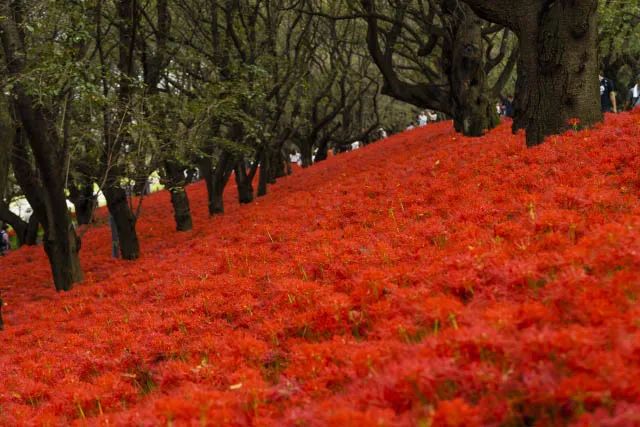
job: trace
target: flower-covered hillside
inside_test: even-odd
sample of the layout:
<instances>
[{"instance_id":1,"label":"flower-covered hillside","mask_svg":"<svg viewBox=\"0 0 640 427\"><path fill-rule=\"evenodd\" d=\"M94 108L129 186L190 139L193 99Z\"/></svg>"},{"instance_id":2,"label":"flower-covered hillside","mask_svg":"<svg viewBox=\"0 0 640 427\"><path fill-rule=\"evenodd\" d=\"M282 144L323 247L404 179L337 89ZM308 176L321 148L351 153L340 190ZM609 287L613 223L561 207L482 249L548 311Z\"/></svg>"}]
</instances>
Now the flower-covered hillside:
<instances>
[{"instance_id":1,"label":"flower-covered hillside","mask_svg":"<svg viewBox=\"0 0 640 427\"><path fill-rule=\"evenodd\" d=\"M461 425L638 425L640 421L640 205L640 113L608 116L606 126L552 138L542 146L526 150L522 136L512 136L507 123L480 140L456 136L447 123L428 126L331 159L278 182L266 197L249 206L237 206L233 187L227 195L227 214L208 219L203 185L189 188L196 228L188 234L174 233L168 194L157 194L145 201L139 225L144 257L136 262L110 260L109 229L102 224L85 234L81 256L88 280L69 293L55 294L42 249L22 249L0 260L6 329L0 335L0 425L311 425Z\"/></svg>"}]
</instances>

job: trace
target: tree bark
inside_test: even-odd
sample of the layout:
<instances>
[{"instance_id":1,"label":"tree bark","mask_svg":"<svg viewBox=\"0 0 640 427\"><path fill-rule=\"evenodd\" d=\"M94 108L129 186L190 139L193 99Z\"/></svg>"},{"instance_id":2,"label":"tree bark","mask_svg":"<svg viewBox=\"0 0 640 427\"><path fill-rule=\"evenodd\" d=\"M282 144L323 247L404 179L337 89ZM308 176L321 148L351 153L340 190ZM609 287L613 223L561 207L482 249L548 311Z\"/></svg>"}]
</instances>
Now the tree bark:
<instances>
[{"instance_id":1,"label":"tree bark","mask_svg":"<svg viewBox=\"0 0 640 427\"><path fill-rule=\"evenodd\" d=\"M288 155L284 154L281 149L279 150L274 150L270 161L270 165L269 184L275 184L276 180L279 178L285 177L291 173L287 169L287 165L289 165L289 160Z\"/></svg>"},{"instance_id":2,"label":"tree bark","mask_svg":"<svg viewBox=\"0 0 640 427\"><path fill-rule=\"evenodd\" d=\"M314 157L314 163L318 163L318 162L326 160L328 156L328 149L330 137L328 135L324 137L323 137L320 142L319 142L317 151L315 156Z\"/></svg>"},{"instance_id":3,"label":"tree bark","mask_svg":"<svg viewBox=\"0 0 640 427\"><path fill-rule=\"evenodd\" d=\"M140 248L135 227L137 220L131 211L128 201L127 193L122 187L114 185L109 185L104 190L104 194L107 201L108 209L115 222L119 239L121 258L127 260L134 260L139 258L140 254Z\"/></svg>"},{"instance_id":4,"label":"tree bark","mask_svg":"<svg viewBox=\"0 0 640 427\"><path fill-rule=\"evenodd\" d=\"M234 173L237 187L238 195L239 200L240 204L247 204L253 202L254 197L253 192L253 185L252 181L253 175L252 173L247 173L244 159L240 159L236 164L234 169Z\"/></svg>"},{"instance_id":5,"label":"tree bark","mask_svg":"<svg viewBox=\"0 0 640 427\"><path fill-rule=\"evenodd\" d=\"M532 146L542 143L547 136L564 132L569 128L568 119L577 118L583 126L590 126L602 119L599 98L597 42L597 0L573 0L514 2L507 0L465 0L481 18L510 27L517 35L520 41L520 50L513 130L525 128L527 145Z\"/></svg>"},{"instance_id":6,"label":"tree bark","mask_svg":"<svg viewBox=\"0 0 640 427\"><path fill-rule=\"evenodd\" d=\"M270 163L271 151L273 151L270 147L266 147L264 151L261 154L261 158L259 168L258 188L257 193L257 197L264 197L267 193L268 180L271 173L270 168Z\"/></svg>"},{"instance_id":7,"label":"tree bark","mask_svg":"<svg viewBox=\"0 0 640 427\"><path fill-rule=\"evenodd\" d=\"M76 219L78 225L83 225L90 224L93 220L93 215L97 200L97 196L94 193L93 182L88 181L86 182L80 183L79 186L73 185L73 184L69 186L70 201L75 205Z\"/></svg>"},{"instance_id":8,"label":"tree bark","mask_svg":"<svg viewBox=\"0 0 640 427\"><path fill-rule=\"evenodd\" d=\"M29 219L26 232L25 239L25 245L33 246L37 244L39 226L41 222L38 217L37 213L34 211Z\"/></svg>"},{"instance_id":9,"label":"tree bark","mask_svg":"<svg viewBox=\"0 0 640 427\"><path fill-rule=\"evenodd\" d=\"M226 151L222 151L214 169L210 158L201 159L200 166L201 172L206 184L208 196L208 204L209 214L212 215L224 214L224 205L223 196L224 190L233 170L233 163L231 157Z\"/></svg>"},{"instance_id":10,"label":"tree bark","mask_svg":"<svg viewBox=\"0 0 640 427\"><path fill-rule=\"evenodd\" d=\"M171 195L171 201L174 213L174 217L177 231L189 231L193 228L189 200L185 188L186 183L183 171L185 169L178 163L167 159L164 163L166 178L166 185Z\"/></svg>"},{"instance_id":11,"label":"tree bark","mask_svg":"<svg viewBox=\"0 0 640 427\"><path fill-rule=\"evenodd\" d=\"M306 168L310 167L313 163L313 147L310 141L304 140L299 141L299 146L301 157L301 167Z\"/></svg>"},{"instance_id":12,"label":"tree bark","mask_svg":"<svg viewBox=\"0 0 640 427\"><path fill-rule=\"evenodd\" d=\"M184 187L175 187L170 190L171 196L171 201L174 212L174 217L176 224L176 231L190 231L193 227L189 201L188 196Z\"/></svg>"},{"instance_id":13,"label":"tree bark","mask_svg":"<svg viewBox=\"0 0 640 427\"><path fill-rule=\"evenodd\" d=\"M495 127L499 122L493 100L488 96L490 92L486 84L485 57L482 38L482 22L467 5L456 4L455 9L451 13L456 23L451 26L455 33L450 48L451 56L446 60L450 62L450 68L446 71L449 77L453 117L455 130L467 136L482 136L486 131Z\"/></svg>"}]
</instances>

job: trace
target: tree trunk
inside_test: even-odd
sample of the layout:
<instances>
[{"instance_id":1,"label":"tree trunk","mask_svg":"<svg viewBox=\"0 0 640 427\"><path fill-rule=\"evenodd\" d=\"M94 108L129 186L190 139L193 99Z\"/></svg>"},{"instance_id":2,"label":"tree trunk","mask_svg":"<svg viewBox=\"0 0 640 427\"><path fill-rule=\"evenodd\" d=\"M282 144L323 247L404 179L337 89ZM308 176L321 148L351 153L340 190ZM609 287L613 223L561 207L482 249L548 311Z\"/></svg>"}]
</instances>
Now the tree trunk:
<instances>
[{"instance_id":1,"label":"tree trunk","mask_svg":"<svg viewBox=\"0 0 640 427\"><path fill-rule=\"evenodd\" d=\"M173 208L177 231L188 231L192 229L192 219L188 196L185 190L185 177L183 172L184 168L176 162L169 160L164 161L166 180L166 185L171 195L171 201Z\"/></svg>"},{"instance_id":2,"label":"tree trunk","mask_svg":"<svg viewBox=\"0 0 640 427\"><path fill-rule=\"evenodd\" d=\"M315 156L314 157L314 162L317 163L326 160L328 156L329 137L325 136L320 142L318 146L318 149Z\"/></svg>"},{"instance_id":3,"label":"tree trunk","mask_svg":"<svg viewBox=\"0 0 640 427\"><path fill-rule=\"evenodd\" d=\"M140 248L135 227L136 223L135 215L131 211L125 189L115 185L109 185L104 190L104 194L107 201L108 209L115 222L119 239L121 258L127 260L134 260L139 258L140 254Z\"/></svg>"},{"instance_id":4,"label":"tree trunk","mask_svg":"<svg viewBox=\"0 0 640 427\"><path fill-rule=\"evenodd\" d=\"M33 246L37 244L39 226L41 222L38 217L35 211L34 211L29 219L26 232L24 245Z\"/></svg>"},{"instance_id":5,"label":"tree trunk","mask_svg":"<svg viewBox=\"0 0 640 427\"><path fill-rule=\"evenodd\" d=\"M510 0L464 0L482 18L508 27L516 33L520 43L513 130L525 128L527 145L532 146L542 143L547 136L561 133L569 128L568 119L577 118L583 126L589 126L601 120L598 71L597 40L597 0L561 0L555 1L539 0L524 2L514 2Z\"/></svg>"},{"instance_id":6,"label":"tree trunk","mask_svg":"<svg viewBox=\"0 0 640 427\"><path fill-rule=\"evenodd\" d=\"M270 171L268 183L271 184L275 184L277 179L284 177L291 173L287 170L287 165L289 165L289 159L287 155L283 154L282 149L274 150L270 162Z\"/></svg>"},{"instance_id":7,"label":"tree trunk","mask_svg":"<svg viewBox=\"0 0 640 427\"><path fill-rule=\"evenodd\" d=\"M267 186L270 173L271 174L269 161L271 156L271 150L268 146L261 154L261 159L259 169L259 177L258 184L257 197L264 197L267 193Z\"/></svg>"},{"instance_id":8,"label":"tree trunk","mask_svg":"<svg viewBox=\"0 0 640 427\"><path fill-rule=\"evenodd\" d=\"M90 224L93 219L93 214L97 199L97 195L94 195L93 182L84 182L86 183L81 183L79 188L74 185L69 185L70 199L73 204L74 204L76 213L76 220L79 225L83 225Z\"/></svg>"},{"instance_id":9,"label":"tree trunk","mask_svg":"<svg viewBox=\"0 0 640 427\"><path fill-rule=\"evenodd\" d=\"M78 256L79 240L72 225L66 203L62 170L60 163L67 155L60 143L55 125L49 121L45 112L40 105L22 86L18 79L13 88L14 104L28 138L42 182L42 191L38 198L41 203L32 207L43 220L45 231L45 249L50 261L56 290L70 290L74 283L82 281L83 277ZM26 52L11 1L3 0L0 3L0 14L3 18L0 22L0 32L7 68L12 76L20 77L26 68ZM24 137L17 141L19 146L24 146Z\"/></svg>"},{"instance_id":10,"label":"tree trunk","mask_svg":"<svg viewBox=\"0 0 640 427\"><path fill-rule=\"evenodd\" d=\"M171 201L174 212L174 217L176 224L176 231L190 231L193 227L188 196L184 187L175 187L170 190L171 194Z\"/></svg>"},{"instance_id":11,"label":"tree trunk","mask_svg":"<svg viewBox=\"0 0 640 427\"><path fill-rule=\"evenodd\" d=\"M214 171L210 157L201 160L200 165L202 175L205 180L208 194L208 209L210 215L224 214L224 205L223 196L224 190L233 170L233 163L230 156L227 152L222 151L219 158Z\"/></svg>"},{"instance_id":12,"label":"tree trunk","mask_svg":"<svg viewBox=\"0 0 640 427\"><path fill-rule=\"evenodd\" d=\"M80 247L80 240L77 236L72 226L70 226L66 233L69 244L65 245L60 244L58 239L50 239L51 233L45 229L44 249L48 256L57 290L68 290L72 287L65 288L64 285L68 282L68 278L72 277L72 283L83 281L83 273L80 264L78 254ZM60 229L55 232L62 232Z\"/></svg>"},{"instance_id":13,"label":"tree trunk","mask_svg":"<svg viewBox=\"0 0 640 427\"><path fill-rule=\"evenodd\" d=\"M312 165L313 161L313 147L311 143L305 141L298 144L301 151L301 167L306 168Z\"/></svg>"},{"instance_id":14,"label":"tree trunk","mask_svg":"<svg viewBox=\"0 0 640 427\"><path fill-rule=\"evenodd\" d=\"M536 22L530 22L526 32L528 36L520 36L521 44L515 107L514 131L525 127L527 145L532 146L542 143L547 136L560 133L570 128L569 119L577 117L582 125L589 126L602 120L599 98L596 9L596 1L582 1L580 6L571 6L562 2L543 11L540 16L540 25Z\"/></svg>"},{"instance_id":15,"label":"tree trunk","mask_svg":"<svg viewBox=\"0 0 640 427\"><path fill-rule=\"evenodd\" d=\"M447 59L451 61L447 71L449 77L454 126L455 130L467 136L482 136L486 131L495 127L499 122L493 100L488 97L490 91L486 84L485 57L482 35L482 22L467 5L456 4L455 9L452 13L457 24L453 26L455 32L450 49L452 55Z\"/></svg>"},{"instance_id":16,"label":"tree trunk","mask_svg":"<svg viewBox=\"0 0 640 427\"><path fill-rule=\"evenodd\" d=\"M247 204L253 202L253 186L251 177L247 175L245 164L244 165L245 160L241 159L236 163L235 170L235 177L237 188L239 200L240 204Z\"/></svg>"}]
</instances>

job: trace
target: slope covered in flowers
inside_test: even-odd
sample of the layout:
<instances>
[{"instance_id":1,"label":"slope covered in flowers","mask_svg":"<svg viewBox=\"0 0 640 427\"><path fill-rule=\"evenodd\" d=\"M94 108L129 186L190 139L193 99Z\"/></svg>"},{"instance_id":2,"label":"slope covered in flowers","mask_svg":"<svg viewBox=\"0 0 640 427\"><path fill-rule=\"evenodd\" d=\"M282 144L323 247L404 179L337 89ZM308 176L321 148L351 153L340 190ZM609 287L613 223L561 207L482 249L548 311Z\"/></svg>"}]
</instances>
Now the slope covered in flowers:
<instances>
[{"instance_id":1,"label":"slope covered in flowers","mask_svg":"<svg viewBox=\"0 0 640 427\"><path fill-rule=\"evenodd\" d=\"M94 425L391 425L640 425L640 202L640 113L608 116L606 126L558 137L527 151L522 136L511 136L507 123L480 140L455 136L448 122L429 126L335 158L277 182L266 197L251 206L237 206L232 187L227 194L227 214L209 220L201 183L189 188L196 228L188 234L175 234L167 194L157 194L145 201L139 227L144 257L134 264L110 259L109 229L101 225L86 233L81 254L88 280L69 293L55 294L41 248L21 250L0 260L6 330L0 334L0 425Z\"/></svg>"}]
</instances>

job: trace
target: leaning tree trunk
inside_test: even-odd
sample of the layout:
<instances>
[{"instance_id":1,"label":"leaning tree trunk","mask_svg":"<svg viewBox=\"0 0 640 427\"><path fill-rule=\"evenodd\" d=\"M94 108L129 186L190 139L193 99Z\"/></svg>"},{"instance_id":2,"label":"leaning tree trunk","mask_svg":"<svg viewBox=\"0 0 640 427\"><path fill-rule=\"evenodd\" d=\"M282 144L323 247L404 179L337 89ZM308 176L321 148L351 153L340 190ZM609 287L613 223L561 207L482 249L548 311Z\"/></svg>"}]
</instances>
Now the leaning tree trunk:
<instances>
[{"instance_id":1,"label":"leaning tree trunk","mask_svg":"<svg viewBox=\"0 0 640 427\"><path fill-rule=\"evenodd\" d=\"M79 240L72 225L66 203L63 174L59 166L66 153L64 147L59 140L55 125L49 119L46 112L41 105L22 85L18 78L13 87L14 104L32 150L42 182L42 193L38 196L43 207L38 214L43 220L45 231L45 249L50 261L56 290L70 290L74 283L82 281L83 276L78 257ZM7 0L1 0L0 5L0 35L7 69L12 77L20 77L28 67L26 51L19 28L21 15L15 13L15 4ZM26 138L16 139L19 146L24 147Z\"/></svg>"},{"instance_id":2,"label":"leaning tree trunk","mask_svg":"<svg viewBox=\"0 0 640 427\"><path fill-rule=\"evenodd\" d=\"M485 55L482 36L482 22L467 5L458 5L453 13L457 22L451 48L450 65L448 72L451 89L450 93L451 97L454 126L455 130L467 136L482 136L486 131L495 127L499 122L493 101L488 96L490 92L486 83L487 78L485 70Z\"/></svg>"},{"instance_id":3,"label":"leaning tree trunk","mask_svg":"<svg viewBox=\"0 0 640 427\"><path fill-rule=\"evenodd\" d=\"M120 250L122 259L129 260L134 260L139 258L140 254L140 249L136 231L136 217L132 212L128 203L127 193L122 187L115 185L109 185L104 189L104 194L107 201L108 210L116 225L119 241Z\"/></svg>"},{"instance_id":4,"label":"leaning tree trunk","mask_svg":"<svg viewBox=\"0 0 640 427\"><path fill-rule=\"evenodd\" d=\"M192 219L189 201L185 188L185 177L183 172L184 168L175 161L167 160L164 163L166 178L166 185L171 195L171 201L173 208L177 231L188 231L192 229Z\"/></svg>"}]
</instances>

